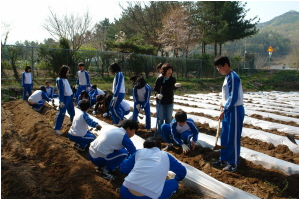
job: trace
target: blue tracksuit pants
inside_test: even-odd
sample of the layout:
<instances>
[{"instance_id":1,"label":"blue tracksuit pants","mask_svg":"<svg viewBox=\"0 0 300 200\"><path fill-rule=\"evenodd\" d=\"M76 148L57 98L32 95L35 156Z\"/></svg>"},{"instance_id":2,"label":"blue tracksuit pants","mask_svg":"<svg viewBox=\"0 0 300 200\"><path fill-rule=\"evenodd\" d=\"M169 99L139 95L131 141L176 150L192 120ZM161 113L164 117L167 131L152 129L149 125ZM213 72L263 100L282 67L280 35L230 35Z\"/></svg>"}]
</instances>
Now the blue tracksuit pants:
<instances>
[{"instance_id":1,"label":"blue tracksuit pants","mask_svg":"<svg viewBox=\"0 0 300 200\"><path fill-rule=\"evenodd\" d=\"M28 104L34 108L38 109L39 110L40 110L42 106L43 106L45 102L42 100L41 99L38 103L34 104Z\"/></svg>"},{"instance_id":2,"label":"blue tracksuit pants","mask_svg":"<svg viewBox=\"0 0 300 200\"><path fill-rule=\"evenodd\" d=\"M234 106L233 110L226 112L222 121L222 130L220 140L221 138L221 146L224 146L228 148L222 149L221 150L220 156L220 160L226 161L230 164L237 164L239 163L240 153L240 147L241 149L240 141L242 130L244 118L244 113L245 113L243 105L239 106Z\"/></svg>"},{"instance_id":3,"label":"blue tracksuit pants","mask_svg":"<svg viewBox=\"0 0 300 200\"><path fill-rule=\"evenodd\" d=\"M146 126L145 128L147 129L151 129L151 120L150 105L151 104L147 103L144 109L146 117ZM137 121L137 117L139 112L136 107L137 104L140 104L136 102L134 104L134 108L132 118L133 120ZM141 107L140 109L142 109Z\"/></svg>"},{"instance_id":4,"label":"blue tracksuit pants","mask_svg":"<svg viewBox=\"0 0 300 200\"><path fill-rule=\"evenodd\" d=\"M70 134L68 134L68 138L72 141L76 143L80 144L81 147L84 148L89 144L94 141L96 137L95 137L94 133L93 135L90 131L87 131L86 135L82 137L75 136Z\"/></svg>"},{"instance_id":5,"label":"blue tracksuit pants","mask_svg":"<svg viewBox=\"0 0 300 200\"><path fill-rule=\"evenodd\" d=\"M88 86L86 85L80 85L79 87L78 85L77 91L75 96L76 98L76 102L80 101L79 100L79 97L81 93L83 90L87 91Z\"/></svg>"},{"instance_id":6,"label":"blue tracksuit pants","mask_svg":"<svg viewBox=\"0 0 300 200\"><path fill-rule=\"evenodd\" d=\"M32 92L32 84L24 84L23 95L23 100L27 100L26 92L27 93L28 91L28 97L31 96Z\"/></svg>"},{"instance_id":7,"label":"blue tracksuit pants","mask_svg":"<svg viewBox=\"0 0 300 200\"><path fill-rule=\"evenodd\" d=\"M123 93L119 93L118 97L116 102L115 103L112 97L112 99L109 106L109 111L110 109L113 121L113 124L118 124L120 120L123 120L124 118L124 114L122 110L120 109L120 105L122 101L124 98L125 94Z\"/></svg>"},{"instance_id":8,"label":"blue tracksuit pants","mask_svg":"<svg viewBox=\"0 0 300 200\"><path fill-rule=\"evenodd\" d=\"M72 123L74 115L75 115L75 110L73 102L71 96L66 96L64 97L64 101L65 107L63 108L59 107L59 110L55 120L54 129L55 130L60 130L62 126L62 122L63 123L66 111L67 111L70 117L70 119L71 123Z\"/></svg>"},{"instance_id":9,"label":"blue tracksuit pants","mask_svg":"<svg viewBox=\"0 0 300 200\"><path fill-rule=\"evenodd\" d=\"M164 137L166 143L172 143L172 141L171 126L168 124L163 124L161 127L161 131ZM191 131L185 131L181 133L177 133L177 137L181 138L182 139L184 144L188 144L190 143L190 139L194 136L193 135Z\"/></svg>"}]
</instances>

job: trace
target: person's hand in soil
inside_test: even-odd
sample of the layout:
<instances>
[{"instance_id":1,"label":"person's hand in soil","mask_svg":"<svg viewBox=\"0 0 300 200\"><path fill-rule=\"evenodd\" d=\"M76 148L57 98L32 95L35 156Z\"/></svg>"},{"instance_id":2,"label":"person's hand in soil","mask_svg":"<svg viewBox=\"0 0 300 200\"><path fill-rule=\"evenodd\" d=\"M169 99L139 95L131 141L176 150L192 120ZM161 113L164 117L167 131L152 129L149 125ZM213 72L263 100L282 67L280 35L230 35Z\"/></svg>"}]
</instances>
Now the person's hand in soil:
<instances>
[{"instance_id":1,"label":"person's hand in soil","mask_svg":"<svg viewBox=\"0 0 300 200\"><path fill-rule=\"evenodd\" d=\"M190 148L185 144L180 145L182 146L183 153L188 153L190 150Z\"/></svg>"},{"instance_id":2,"label":"person's hand in soil","mask_svg":"<svg viewBox=\"0 0 300 200\"><path fill-rule=\"evenodd\" d=\"M191 143L191 150L194 150L196 145L195 146L195 142L193 140Z\"/></svg>"}]
</instances>

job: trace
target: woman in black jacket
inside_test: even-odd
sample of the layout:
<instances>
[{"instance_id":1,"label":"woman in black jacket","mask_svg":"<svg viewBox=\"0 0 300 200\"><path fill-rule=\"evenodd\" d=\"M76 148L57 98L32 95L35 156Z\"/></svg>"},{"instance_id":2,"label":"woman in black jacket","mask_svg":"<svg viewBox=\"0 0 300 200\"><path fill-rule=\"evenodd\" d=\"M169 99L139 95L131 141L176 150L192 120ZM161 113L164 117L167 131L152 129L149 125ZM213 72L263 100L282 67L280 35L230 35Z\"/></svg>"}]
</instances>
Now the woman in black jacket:
<instances>
[{"instance_id":1,"label":"woman in black jacket","mask_svg":"<svg viewBox=\"0 0 300 200\"><path fill-rule=\"evenodd\" d=\"M166 63L162 66L161 70L162 76L158 77L156 81L155 80L155 85L153 90L156 97L157 120L158 128L158 137L163 138L163 136L161 132L161 126L164 122L169 125L172 120L173 107L174 95L174 89L175 91L178 87L182 87L180 83L176 83L176 78L172 77L173 69L172 65L170 63Z\"/></svg>"}]
</instances>

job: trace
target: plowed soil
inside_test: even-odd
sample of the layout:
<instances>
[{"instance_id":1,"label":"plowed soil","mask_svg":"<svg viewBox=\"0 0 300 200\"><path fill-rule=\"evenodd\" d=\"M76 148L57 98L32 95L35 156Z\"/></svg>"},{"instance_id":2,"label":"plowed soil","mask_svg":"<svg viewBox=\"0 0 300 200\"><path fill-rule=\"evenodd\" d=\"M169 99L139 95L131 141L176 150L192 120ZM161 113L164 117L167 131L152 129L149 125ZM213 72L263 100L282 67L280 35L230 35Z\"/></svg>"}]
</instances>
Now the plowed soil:
<instances>
[{"instance_id":1,"label":"plowed soil","mask_svg":"<svg viewBox=\"0 0 300 200\"><path fill-rule=\"evenodd\" d=\"M50 199L65 199L72 198L81 199L85 198L110 199L116 199L120 198L118 191L123 182L125 175L121 174L118 170L114 172L118 178L114 181L108 181L102 178L88 158L86 152L79 152L73 148L73 144L67 137L67 133L70 127L70 122L68 117L65 118L62 130L63 136L57 135L53 130L54 119L57 113L56 109L45 104L40 113L35 111L23 100L15 100L1 104L1 197L5 199L10 198L26 198L33 199L37 198ZM241 163L238 173L225 172L220 169L212 167L210 163L219 157L219 153L207 148L197 147L196 150L186 154L182 154L180 147L170 152L180 160L203 171L207 174L225 183L229 184L261 198L277 199L294 198L299 199L299 175L296 174L288 176L277 170L266 169L259 165L254 164L241 158ZM180 190L171 198L182 199L209 198L181 185ZM144 138L154 135L142 128L144 124L139 124L140 128L136 134ZM203 125L198 125L202 132L214 134L215 130L211 130ZM288 148L284 147L280 151L283 157L290 157ZM253 142L243 138L243 146L251 146ZM111 123L110 119L105 119L100 115L96 115L99 119ZM293 155L290 162L300 163L294 155ZM274 150L273 154L277 155L278 152ZM256 150L261 152L262 147Z\"/></svg>"}]
</instances>

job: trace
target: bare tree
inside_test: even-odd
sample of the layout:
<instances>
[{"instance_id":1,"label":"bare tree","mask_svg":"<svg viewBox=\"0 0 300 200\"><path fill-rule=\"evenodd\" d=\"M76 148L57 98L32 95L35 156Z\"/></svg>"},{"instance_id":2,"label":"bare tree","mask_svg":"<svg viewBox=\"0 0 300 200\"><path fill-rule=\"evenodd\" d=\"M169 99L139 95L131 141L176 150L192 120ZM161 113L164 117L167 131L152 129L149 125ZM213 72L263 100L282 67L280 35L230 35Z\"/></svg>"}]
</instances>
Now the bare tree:
<instances>
[{"instance_id":1,"label":"bare tree","mask_svg":"<svg viewBox=\"0 0 300 200\"><path fill-rule=\"evenodd\" d=\"M262 69L265 64L267 63L267 58L264 56L258 53L257 53L255 57L255 64L257 69Z\"/></svg>"},{"instance_id":2,"label":"bare tree","mask_svg":"<svg viewBox=\"0 0 300 200\"><path fill-rule=\"evenodd\" d=\"M2 25L1 23L1 28L3 32L2 31L1 38L1 46L4 45L6 45L9 33L10 33L11 27L10 29L10 24L8 24L5 22L1 21Z\"/></svg>"},{"instance_id":3,"label":"bare tree","mask_svg":"<svg viewBox=\"0 0 300 200\"><path fill-rule=\"evenodd\" d=\"M61 18L49 8L51 15L46 19L44 24L42 25L55 39L59 40L60 38L64 38L68 39L71 43L71 48L77 50L81 47L82 44L84 44L88 37L90 32L91 24L91 18L88 11L85 12L83 16L76 15L72 14L68 15L67 14L61 17Z\"/></svg>"},{"instance_id":4,"label":"bare tree","mask_svg":"<svg viewBox=\"0 0 300 200\"><path fill-rule=\"evenodd\" d=\"M192 46L199 42L201 35L200 29L194 26L193 25L193 20L191 16L188 11L187 7L179 6L172 6L167 15L163 18L162 22L163 26L160 32L158 40L163 46L163 50L167 52L173 50L176 58L178 55L179 51L183 51L188 58L188 52Z\"/></svg>"}]
</instances>

